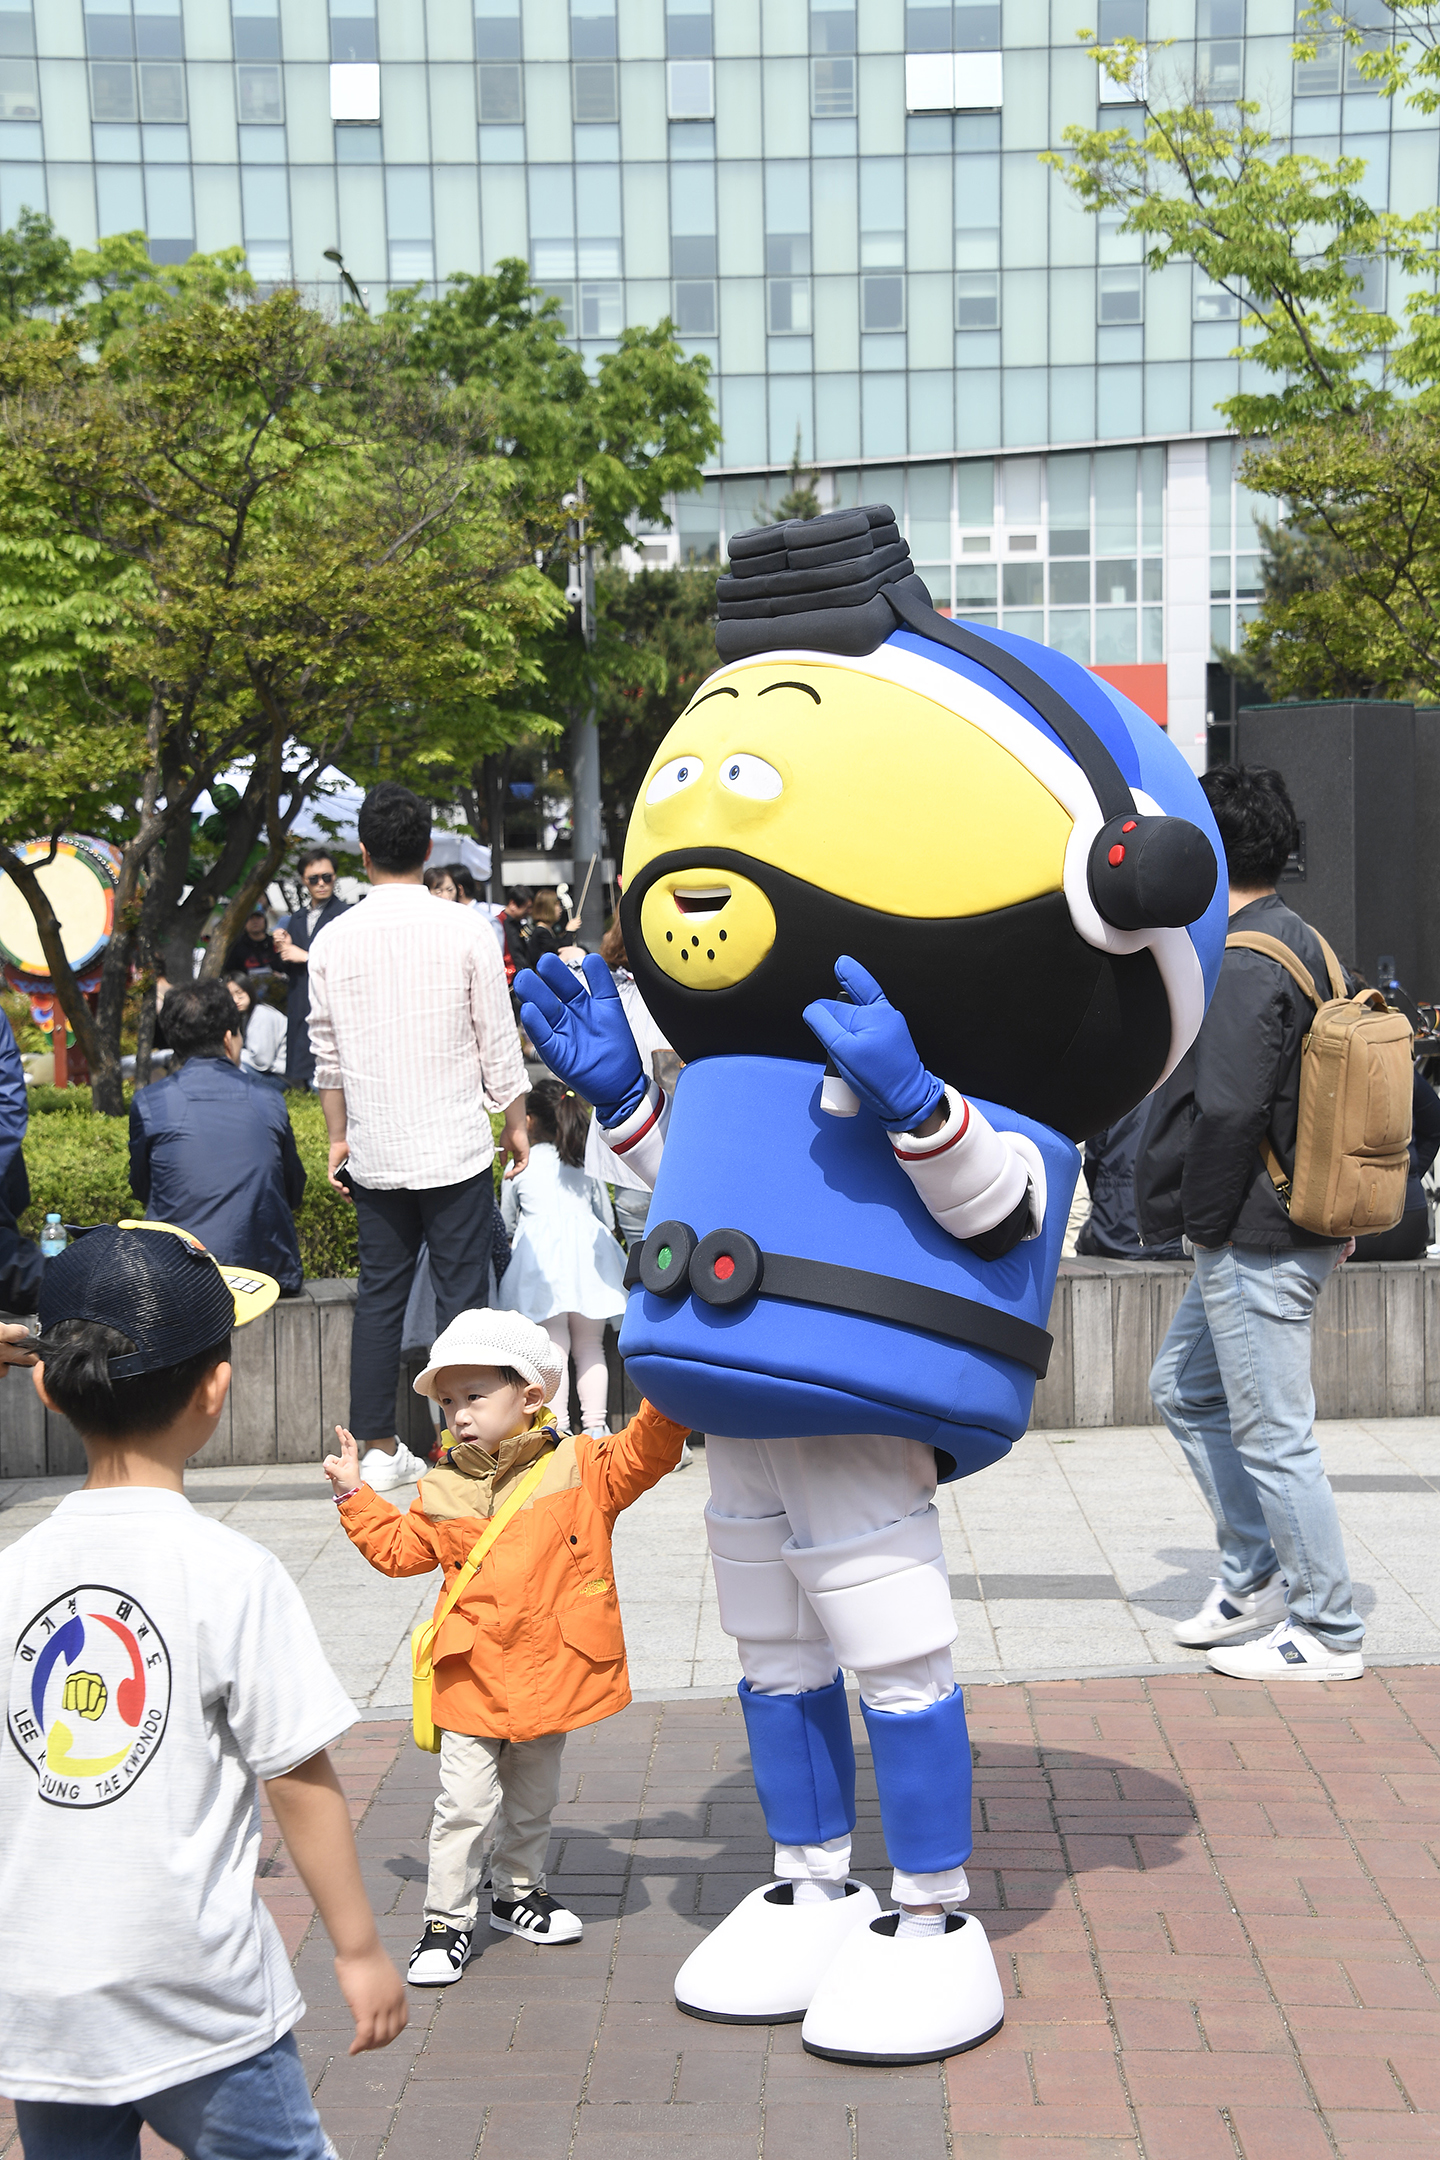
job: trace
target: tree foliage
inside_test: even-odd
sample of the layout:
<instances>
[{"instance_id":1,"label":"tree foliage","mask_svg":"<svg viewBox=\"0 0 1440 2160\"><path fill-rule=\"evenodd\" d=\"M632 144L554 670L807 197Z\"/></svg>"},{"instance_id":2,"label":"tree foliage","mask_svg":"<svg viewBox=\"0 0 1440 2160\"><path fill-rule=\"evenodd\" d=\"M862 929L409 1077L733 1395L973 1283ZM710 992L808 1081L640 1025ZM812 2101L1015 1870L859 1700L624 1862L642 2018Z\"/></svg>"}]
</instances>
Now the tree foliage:
<instances>
[{"instance_id":1,"label":"tree foliage","mask_svg":"<svg viewBox=\"0 0 1440 2160\"><path fill-rule=\"evenodd\" d=\"M598 538L619 545L632 514L658 518L667 492L693 489L718 440L703 361L685 361L668 326L627 333L593 373L565 343L558 313L513 262L489 279L457 279L441 301L403 295L376 324L355 310L332 322L287 289L259 299L235 250L159 269L136 234L76 252L30 215L0 245L0 830L14 838L93 827L124 849L117 918L94 1017L80 998L39 880L1 843L0 862L28 899L66 1015L92 1067L98 1104L119 1110L119 1019L132 966L149 977L167 954L181 973L209 921L208 973L281 861L297 817L334 772L399 774L443 800L521 732L554 729L573 697L596 695L597 656L577 660L563 634L567 496L582 481ZM196 809L228 775L236 783L196 843ZM656 667L617 645L625 668Z\"/></svg>"},{"instance_id":2,"label":"tree foliage","mask_svg":"<svg viewBox=\"0 0 1440 2160\"><path fill-rule=\"evenodd\" d=\"M1128 38L1096 53L1111 78L1143 90L1139 128L1067 129L1068 158L1050 156L1081 203L1136 239L1151 272L1188 261L1232 297L1238 314L1234 356L1247 363L1238 392L1219 405L1231 425L1250 440L1239 475L1251 490L1285 500L1287 544L1273 548L1259 618L1247 629L1244 663L1277 695L1343 695L1362 682L1372 695L1408 696L1434 679L1440 641L1440 207L1405 216L1374 209L1367 197L1364 159L1296 153L1270 135L1256 103L1211 104L1196 81L1182 82L1162 46L1149 51ZM1440 108L1439 11L1385 3L1394 22L1393 40L1324 5L1311 9L1295 56L1312 64L1325 43L1339 44L1380 93L1430 111ZM1385 265L1389 311L1367 305L1368 271Z\"/></svg>"}]
</instances>

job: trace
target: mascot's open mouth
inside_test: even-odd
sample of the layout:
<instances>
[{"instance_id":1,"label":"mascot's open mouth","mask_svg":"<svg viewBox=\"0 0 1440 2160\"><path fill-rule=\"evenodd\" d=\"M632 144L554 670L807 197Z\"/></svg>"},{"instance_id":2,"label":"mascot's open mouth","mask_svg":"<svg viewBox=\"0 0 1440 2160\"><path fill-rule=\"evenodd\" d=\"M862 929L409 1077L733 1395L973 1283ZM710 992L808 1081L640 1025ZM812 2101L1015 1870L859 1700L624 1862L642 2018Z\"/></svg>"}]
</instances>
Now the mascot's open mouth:
<instances>
[{"instance_id":1,"label":"mascot's open mouth","mask_svg":"<svg viewBox=\"0 0 1440 2160\"><path fill-rule=\"evenodd\" d=\"M696 917L710 917L725 908L732 894L729 884L702 888L674 888L673 895L675 905L683 915Z\"/></svg>"}]
</instances>

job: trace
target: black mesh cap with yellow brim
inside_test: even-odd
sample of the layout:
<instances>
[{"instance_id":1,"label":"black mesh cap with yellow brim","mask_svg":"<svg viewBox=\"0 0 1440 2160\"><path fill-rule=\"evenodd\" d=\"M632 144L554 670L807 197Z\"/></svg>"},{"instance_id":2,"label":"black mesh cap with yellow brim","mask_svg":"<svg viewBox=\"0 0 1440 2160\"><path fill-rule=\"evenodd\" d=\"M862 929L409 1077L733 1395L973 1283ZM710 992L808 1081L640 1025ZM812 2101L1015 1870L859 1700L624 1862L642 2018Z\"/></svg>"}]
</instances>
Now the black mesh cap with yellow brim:
<instances>
[{"instance_id":1,"label":"black mesh cap with yellow brim","mask_svg":"<svg viewBox=\"0 0 1440 2160\"><path fill-rule=\"evenodd\" d=\"M112 1379L125 1379L175 1366L208 1349L273 1305L279 1294L278 1283L261 1273L220 1264L190 1234L172 1225L125 1221L114 1227L100 1226L83 1234L46 1268L38 1304L42 1335L64 1320L84 1320L111 1328L135 1343L134 1351L107 1360Z\"/></svg>"}]
</instances>

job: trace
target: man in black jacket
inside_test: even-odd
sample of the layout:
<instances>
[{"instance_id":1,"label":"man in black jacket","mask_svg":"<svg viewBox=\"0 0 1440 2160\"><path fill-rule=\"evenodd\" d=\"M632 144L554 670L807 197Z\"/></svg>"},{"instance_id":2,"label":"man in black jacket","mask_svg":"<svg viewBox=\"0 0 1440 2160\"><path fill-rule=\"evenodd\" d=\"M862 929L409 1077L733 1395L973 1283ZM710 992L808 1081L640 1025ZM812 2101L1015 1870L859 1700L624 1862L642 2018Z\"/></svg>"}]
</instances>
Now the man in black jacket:
<instances>
[{"instance_id":1,"label":"man in black jacket","mask_svg":"<svg viewBox=\"0 0 1440 2160\"><path fill-rule=\"evenodd\" d=\"M1196 1043L1155 1099L1135 1170L1139 1223L1146 1246L1182 1234L1194 1249L1195 1273L1150 1374L1155 1405L1186 1453L1216 1520L1223 1572L1199 1613L1174 1628L1179 1643L1208 1648L1210 1665L1237 1678L1350 1679L1362 1674L1363 1625L1355 1612L1339 1521L1314 1434L1310 1362L1313 1313L1324 1283L1351 1249L1293 1225L1260 1154L1267 1135L1288 1177L1296 1145L1301 1046L1315 1012L1285 969L1262 954L1236 948L1225 953L1218 985ZM1319 986L1328 979L1317 935L1279 899L1275 883L1299 835L1293 806L1278 772L1227 765L1201 779L1225 848L1230 888L1230 931L1262 931L1293 950ZM1264 1627L1263 1640L1239 1643Z\"/></svg>"},{"instance_id":2,"label":"man in black jacket","mask_svg":"<svg viewBox=\"0 0 1440 2160\"><path fill-rule=\"evenodd\" d=\"M274 946L289 981L286 1005L287 1033L286 1087L309 1088L315 1071L308 1026L310 999L308 967L309 950L319 932L349 910L336 894L336 877L332 859L324 849L312 849L301 856L298 869L307 897L307 906L288 915L273 935Z\"/></svg>"}]
</instances>

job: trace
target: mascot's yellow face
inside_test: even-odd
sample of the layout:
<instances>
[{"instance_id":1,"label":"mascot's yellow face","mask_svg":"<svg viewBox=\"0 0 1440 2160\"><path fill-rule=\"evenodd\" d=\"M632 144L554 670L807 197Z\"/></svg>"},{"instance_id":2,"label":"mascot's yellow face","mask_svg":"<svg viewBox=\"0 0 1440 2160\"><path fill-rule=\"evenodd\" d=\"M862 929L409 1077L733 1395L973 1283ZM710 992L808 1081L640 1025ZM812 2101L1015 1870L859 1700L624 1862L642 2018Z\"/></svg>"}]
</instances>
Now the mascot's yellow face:
<instances>
[{"instance_id":1,"label":"mascot's yellow face","mask_svg":"<svg viewBox=\"0 0 1440 2160\"><path fill-rule=\"evenodd\" d=\"M666 976L692 990L724 990L745 980L771 950L778 930L771 902L759 885L722 863L705 865L705 849L747 856L862 907L901 918L949 919L984 913L1060 891L1071 817L1015 757L949 706L836 661L742 661L707 678L656 754L630 821L623 874L628 887L654 858L686 850L688 867L664 870L643 895L639 921L647 954Z\"/></svg>"}]
</instances>

